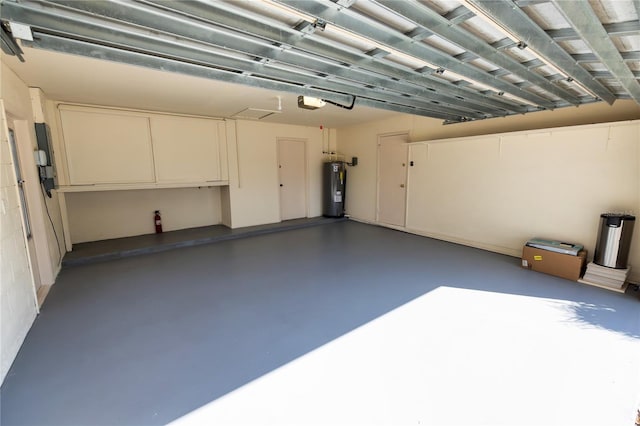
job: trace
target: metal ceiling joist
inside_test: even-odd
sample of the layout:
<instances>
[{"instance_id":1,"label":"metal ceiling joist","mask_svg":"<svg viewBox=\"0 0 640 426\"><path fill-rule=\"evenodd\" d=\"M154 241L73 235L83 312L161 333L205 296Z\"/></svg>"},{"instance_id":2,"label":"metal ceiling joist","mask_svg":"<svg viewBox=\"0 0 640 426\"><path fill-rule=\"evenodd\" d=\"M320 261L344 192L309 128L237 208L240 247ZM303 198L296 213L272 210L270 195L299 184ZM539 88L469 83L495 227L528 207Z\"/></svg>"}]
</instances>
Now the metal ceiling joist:
<instances>
[{"instance_id":1,"label":"metal ceiling joist","mask_svg":"<svg viewBox=\"0 0 640 426\"><path fill-rule=\"evenodd\" d=\"M230 71L207 67L202 65L188 63L110 47L98 45L78 40L72 40L48 34L39 34L33 42L23 42L26 46L40 48L64 53L77 54L117 62L160 70L233 83L248 85L270 90L274 90L328 99L334 99L340 103L346 104L351 101L350 97L332 93L328 91L300 86ZM358 98L357 105L437 118L459 122L461 117L442 113L439 111L408 107L369 99Z\"/></svg>"},{"instance_id":2,"label":"metal ceiling joist","mask_svg":"<svg viewBox=\"0 0 640 426\"><path fill-rule=\"evenodd\" d=\"M602 25L609 36L619 36L640 35L640 20L639 20L607 24ZM556 41L561 41L578 40L582 38L574 28L561 28L563 29L546 30L546 33Z\"/></svg>"},{"instance_id":3,"label":"metal ceiling joist","mask_svg":"<svg viewBox=\"0 0 640 426\"><path fill-rule=\"evenodd\" d=\"M98 22L89 15L68 16L59 10L34 9L24 6L13 5L4 11L8 18L30 22L34 30L60 35L66 38L78 38L98 44L103 44L127 50L143 52L152 55L211 67L213 66L230 70L240 71L248 75L260 76L280 81L287 81L297 85L319 88L316 74L309 71L305 73L304 70L280 69L276 63L226 56L217 52L202 49L174 41L162 39L155 35L142 34L124 27L115 27L114 23ZM375 99L393 104L400 103L408 106L430 110L437 109L448 115L460 114L460 111L444 106L433 107L429 100L409 99L393 92L374 89L366 89L361 85L349 84L342 81L323 81L321 88L333 92ZM465 115L472 118L485 118L484 115L469 111ZM128 17L131 11L127 11Z\"/></svg>"},{"instance_id":4,"label":"metal ceiling joist","mask_svg":"<svg viewBox=\"0 0 640 426\"><path fill-rule=\"evenodd\" d=\"M459 6L443 16L452 24L457 25L465 21L474 17L473 12L463 6Z\"/></svg>"},{"instance_id":5,"label":"metal ceiling joist","mask_svg":"<svg viewBox=\"0 0 640 426\"><path fill-rule=\"evenodd\" d=\"M2 26L17 23L29 25L36 40L21 45L87 56L273 90L318 97L346 105L355 99L358 105L445 119L445 123L461 122L606 100L632 98L640 104L640 51L632 51L640 31L640 21L630 9L640 9L640 0L625 0L624 9L616 4L614 15L630 21L603 24L587 1L551 0L459 0L464 4L442 15L436 11L450 3L430 4L423 0L267 0L257 3L251 1L97 0L2 0ZM574 27L545 31L542 22L556 22L560 13ZM471 27L456 25L477 15ZM5 39L2 48L10 51Z\"/></svg>"},{"instance_id":6,"label":"metal ceiling joist","mask_svg":"<svg viewBox=\"0 0 640 426\"><path fill-rule=\"evenodd\" d=\"M591 71L591 75L595 77L595 78L604 79L614 79L613 75L608 71ZM632 71L632 73L636 79L640 79L640 71Z\"/></svg>"},{"instance_id":7,"label":"metal ceiling joist","mask_svg":"<svg viewBox=\"0 0 640 426\"><path fill-rule=\"evenodd\" d=\"M414 57L426 60L443 68L454 72L477 82L524 99L536 105L551 109L557 107L554 103L542 97L522 89L503 80L497 79L489 74L474 67L457 60L435 48L429 46L423 43L416 43L410 38L400 32L384 26L378 22L349 9L342 8L331 2L325 2L318 0L276 0L281 4L307 14L319 17L327 22L391 48Z\"/></svg>"},{"instance_id":8,"label":"metal ceiling joist","mask_svg":"<svg viewBox=\"0 0 640 426\"><path fill-rule=\"evenodd\" d=\"M452 25L448 20L425 6L413 0L398 1L394 0L377 0L380 4L418 25L423 27L455 43L462 48L500 67L505 69L555 95L574 105L579 104L579 100L572 94L566 90L549 82L539 74L531 71L512 58L502 53L487 43L479 39L463 29Z\"/></svg>"},{"instance_id":9,"label":"metal ceiling joist","mask_svg":"<svg viewBox=\"0 0 640 426\"><path fill-rule=\"evenodd\" d=\"M432 89L435 94L444 94L455 97L461 102L468 102L494 109L523 113L531 110L517 104L483 96L471 89L459 89L452 84L441 79L423 73L419 70L412 70L392 62L370 57L364 53L354 49L346 50L339 47L332 41L313 36L302 37L299 33L292 32L290 28L271 22L265 26L265 18L237 8L232 4L224 2L212 2L205 5L200 3L190 2L176 2L165 0L146 0L147 2L181 11L191 16L197 16L210 22L239 30L280 43L294 46L310 54L325 57L330 57L350 65L351 69L360 68L387 78L396 79L413 84L417 87Z\"/></svg>"},{"instance_id":10,"label":"metal ceiling joist","mask_svg":"<svg viewBox=\"0 0 640 426\"><path fill-rule=\"evenodd\" d=\"M385 81L374 74L369 75L344 67L333 65L327 60L321 61L309 56L304 56L292 50L284 50L272 44L228 32L200 23L188 21L183 17L177 17L144 9L129 7L127 3L104 5L94 1L75 1L71 2L59 2L93 13L100 13L104 16L120 16L128 22L185 37L189 39L213 44L214 41L227 49L241 52L263 58L260 62L268 63L270 67L277 68L279 62L305 69L314 74L321 73L328 82L321 84L324 88L361 96L376 97L389 102L397 102L401 100L410 105L418 107L434 99L433 93L425 90L420 93L414 93L412 99L398 98L411 88L406 85L396 84L384 90L377 87ZM264 70L241 64L235 66L245 72L259 73ZM482 117L472 109L462 106L458 112L477 118ZM331 79L336 76L343 77L339 82L350 84L352 87L331 83ZM230 68L235 67L227 60L216 59L216 63ZM447 107L452 100L439 96L435 96L444 103L443 108ZM316 78L306 80L304 84L318 83ZM285 79L287 74L271 75L280 79ZM367 84L375 86L365 91L361 88Z\"/></svg>"},{"instance_id":11,"label":"metal ceiling joist","mask_svg":"<svg viewBox=\"0 0 640 426\"><path fill-rule=\"evenodd\" d=\"M497 50L503 50L507 48L516 47L517 43L507 37L500 40L491 44L492 47Z\"/></svg>"},{"instance_id":12,"label":"metal ceiling joist","mask_svg":"<svg viewBox=\"0 0 640 426\"><path fill-rule=\"evenodd\" d=\"M145 0L144 3L151 4L211 23L234 29L241 29L249 34L264 38L283 45L291 45L314 56L328 58L341 62L351 70L358 70L373 73L386 80L397 79L412 86L411 92L426 90L433 92L434 97L444 96L458 100L458 104L482 111L487 109L504 111L505 114L516 113L524 113L536 110L507 100L484 96L473 89L465 89L428 74L424 74L419 70L411 70L404 66L369 56L355 49L344 49L331 42L313 35L303 35L291 28L237 7L233 3L213 2L205 4L197 2L179 2L164 0Z\"/></svg>"},{"instance_id":13,"label":"metal ceiling joist","mask_svg":"<svg viewBox=\"0 0 640 426\"><path fill-rule=\"evenodd\" d=\"M571 55L577 63L602 63L602 59L594 53L583 53L579 54L573 54ZM640 51L632 51L630 52L620 52L619 55L621 61L628 62L640 61Z\"/></svg>"},{"instance_id":14,"label":"metal ceiling joist","mask_svg":"<svg viewBox=\"0 0 640 426\"><path fill-rule=\"evenodd\" d=\"M553 0L555 6L572 25L585 42L592 50L594 54L600 58L602 63L608 68L629 94L636 102L640 103L640 85L631 72L628 66L622 61L622 57L617 49L602 26L600 21L588 2L574 1L561 1Z\"/></svg>"},{"instance_id":15,"label":"metal ceiling joist","mask_svg":"<svg viewBox=\"0 0 640 426\"><path fill-rule=\"evenodd\" d=\"M564 72L596 96L608 103L612 104L617 97L596 80L563 49L520 8L515 3L507 4L493 0L467 0L487 17L503 27L509 28L511 32L538 54L545 58L556 67Z\"/></svg>"}]
</instances>

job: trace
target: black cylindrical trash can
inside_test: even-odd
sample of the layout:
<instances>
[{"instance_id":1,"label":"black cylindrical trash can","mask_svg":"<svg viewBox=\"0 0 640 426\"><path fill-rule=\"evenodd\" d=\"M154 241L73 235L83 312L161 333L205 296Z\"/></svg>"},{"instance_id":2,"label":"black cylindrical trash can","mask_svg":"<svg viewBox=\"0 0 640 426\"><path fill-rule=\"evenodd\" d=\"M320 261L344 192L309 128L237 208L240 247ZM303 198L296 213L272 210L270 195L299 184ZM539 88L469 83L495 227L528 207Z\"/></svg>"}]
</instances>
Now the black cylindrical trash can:
<instances>
[{"instance_id":1,"label":"black cylindrical trash can","mask_svg":"<svg viewBox=\"0 0 640 426\"><path fill-rule=\"evenodd\" d=\"M594 255L594 263L602 266L619 269L626 269L635 219L632 215L606 213L600 215L600 223Z\"/></svg>"}]
</instances>

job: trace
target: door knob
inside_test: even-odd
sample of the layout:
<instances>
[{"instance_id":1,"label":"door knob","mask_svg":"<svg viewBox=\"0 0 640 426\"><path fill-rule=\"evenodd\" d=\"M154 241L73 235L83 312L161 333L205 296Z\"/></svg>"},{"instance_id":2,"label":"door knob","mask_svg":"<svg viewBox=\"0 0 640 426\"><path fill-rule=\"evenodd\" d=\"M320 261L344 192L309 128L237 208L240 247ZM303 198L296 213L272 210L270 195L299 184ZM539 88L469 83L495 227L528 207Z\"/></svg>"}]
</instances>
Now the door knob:
<instances>
[{"instance_id":1,"label":"door knob","mask_svg":"<svg viewBox=\"0 0 640 426\"><path fill-rule=\"evenodd\" d=\"M403 188L406 186L404 184L400 184L400 187Z\"/></svg>"}]
</instances>

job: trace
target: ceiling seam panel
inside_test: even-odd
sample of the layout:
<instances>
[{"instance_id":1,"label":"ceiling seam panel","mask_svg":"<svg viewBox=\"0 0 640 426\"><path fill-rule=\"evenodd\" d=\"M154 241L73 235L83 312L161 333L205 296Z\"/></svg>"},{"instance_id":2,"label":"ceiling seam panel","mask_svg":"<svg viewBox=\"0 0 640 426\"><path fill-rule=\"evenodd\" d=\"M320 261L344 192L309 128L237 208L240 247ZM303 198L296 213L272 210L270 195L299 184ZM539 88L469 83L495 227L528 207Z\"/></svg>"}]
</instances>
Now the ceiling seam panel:
<instances>
[{"instance_id":1,"label":"ceiling seam panel","mask_svg":"<svg viewBox=\"0 0 640 426\"><path fill-rule=\"evenodd\" d=\"M465 77L501 91L507 92L540 106L553 110L557 106L551 101L499 79L474 67L467 65L444 53L423 43L416 43L410 38L399 32L390 28L380 28L381 24L346 8L342 8L330 2L322 2L315 0L275 0L279 3L320 18L339 27L420 59L437 64L446 70L450 70Z\"/></svg>"},{"instance_id":2,"label":"ceiling seam panel","mask_svg":"<svg viewBox=\"0 0 640 426\"><path fill-rule=\"evenodd\" d=\"M293 49L283 49L263 40L262 43L256 43L237 33L226 33L219 29L208 27L206 32L195 25L198 24L202 27L204 23L184 22L185 17L178 18L174 16L162 15L156 15L145 9L146 14L137 9L127 8L127 3L120 4L116 3L112 7L106 8L100 3L93 1L67 1L55 2L56 5L61 4L92 13L99 13L115 19L120 15L120 19L133 24L159 31L166 31L169 23L173 24L172 32L195 41L213 45L214 40L227 48L240 51L250 55L258 56L272 60L271 65L278 62L299 67L307 67L311 71L319 71L327 75L323 78L329 81L336 76L351 80L354 87L361 87L365 85L375 85L371 92L384 94L396 92L395 96L402 96L410 102L419 102L423 98L425 103L435 100L444 106L460 109L459 114L482 118L478 111L494 116L502 114L498 109L472 105L468 106L460 105L460 100L406 84L382 78L376 74L366 74L362 71L334 64L330 64L328 60L312 58ZM408 92L412 93L411 99L405 97ZM117 11L111 10L117 6ZM249 48L255 43L255 48Z\"/></svg>"},{"instance_id":3,"label":"ceiling seam panel","mask_svg":"<svg viewBox=\"0 0 640 426\"><path fill-rule=\"evenodd\" d=\"M570 54L563 49L521 9L514 3L497 2L493 0L465 0L476 7L485 15L503 27L507 28L522 41L526 43L533 51L545 58L556 67L566 73L599 98L610 104L615 101L615 96L606 87L601 84L573 59Z\"/></svg>"},{"instance_id":4,"label":"ceiling seam panel","mask_svg":"<svg viewBox=\"0 0 640 426\"><path fill-rule=\"evenodd\" d=\"M612 73L614 77L618 80L629 94L636 102L640 103L640 86L628 67L624 62L620 53L613 43L604 29L595 13L588 2L570 1L560 1L554 0L553 4L571 24L581 36L584 41L589 45L593 52Z\"/></svg>"},{"instance_id":5,"label":"ceiling seam panel","mask_svg":"<svg viewBox=\"0 0 640 426\"><path fill-rule=\"evenodd\" d=\"M440 79L435 78L412 69L375 58L358 51L341 49L332 44L313 35L302 34L290 27L276 26L265 24L266 18L257 17L259 23L256 27L253 13L238 9L234 6L223 2L213 2L205 5L191 2L176 2L157 0L145 0L144 3L157 5L161 7L181 12L204 20L233 28L242 28L254 34L285 45L290 45L309 53L341 61L346 64L371 72L383 75L387 78L397 79L422 87L432 88L436 92L446 92L448 96L456 97L462 102L471 102L493 108L515 113L524 113L538 110L501 99L486 96L472 89L466 89Z\"/></svg>"},{"instance_id":6,"label":"ceiling seam panel","mask_svg":"<svg viewBox=\"0 0 640 426\"><path fill-rule=\"evenodd\" d=\"M318 79L301 73L294 73L290 70L285 71L277 69L274 65L230 57L224 57L213 52L203 51L198 51L176 42L171 42L123 30L113 31L107 26L101 26L91 22L89 15L82 20L75 21L71 18L42 10L33 10L20 5L17 9L11 5L5 12L9 16L16 19L29 21L36 27L60 35L84 37L85 41L90 41L98 44L110 42L110 47L115 47L144 52L174 60L186 61L205 66L216 66L250 73L284 82L288 81L297 85L322 89L344 94L350 97L354 95L374 99L378 96L377 100L393 103L403 104L413 107L431 110L439 110L452 116L461 113L450 108L423 101L408 99L399 94L383 93L381 91L332 81L323 83L324 87L318 85ZM485 118L485 116L477 113L470 112L468 116L474 118ZM213 64L210 61L211 57L217 57L217 63ZM73 30L74 24L77 30L70 35L67 31Z\"/></svg>"},{"instance_id":7,"label":"ceiling seam panel","mask_svg":"<svg viewBox=\"0 0 640 426\"><path fill-rule=\"evenodd\" d=\"M483 40L479 40L463 29L451 25L449 21L427 7L412 0L397 1L393 0L378 0L378 3L433 32L457 44L468 51L473 53L492 63L517 75L572 104L576 105L580 103L578 99L567 91L551 83L539 74L532 72L515 60L501 53Z\"/></svg>"}]
</instances>

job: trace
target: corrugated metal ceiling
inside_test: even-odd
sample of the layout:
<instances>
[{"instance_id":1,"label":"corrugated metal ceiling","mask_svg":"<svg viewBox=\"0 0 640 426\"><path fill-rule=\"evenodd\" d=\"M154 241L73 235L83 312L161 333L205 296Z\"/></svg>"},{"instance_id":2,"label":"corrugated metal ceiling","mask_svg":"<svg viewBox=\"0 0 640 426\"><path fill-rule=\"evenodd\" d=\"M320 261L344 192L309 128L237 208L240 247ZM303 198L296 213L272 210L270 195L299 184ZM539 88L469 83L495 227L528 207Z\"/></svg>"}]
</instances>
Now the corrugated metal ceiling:
<instances>
[{"instance_id":1,"label":"corrugated metal ceiling","mask_svg":"<svg viewBox=\"0 0 640 426\"><path fill-rule=\"evenodd\" d=\"M0 4L3 27L2 47L6 53L21 53L11 34L11 22L30 25L34 41L21 40L22 45L121 62L280 91L318 97L345 106L365 106L443 119L448 123L500 117L602 101L612 104L616 99L631 98L640 104L640 0L461 0L243 0L226 1L112 0L5 0Z\"/></svg>"}]
</instances>

